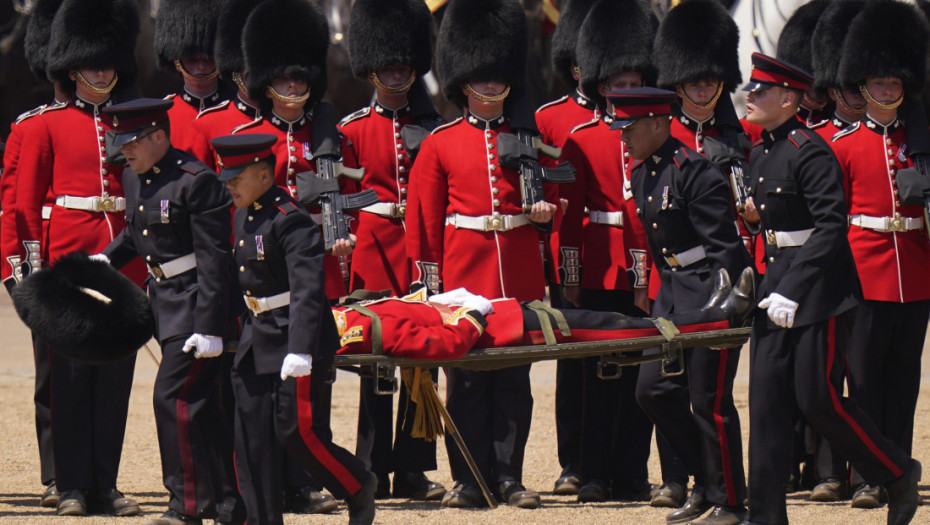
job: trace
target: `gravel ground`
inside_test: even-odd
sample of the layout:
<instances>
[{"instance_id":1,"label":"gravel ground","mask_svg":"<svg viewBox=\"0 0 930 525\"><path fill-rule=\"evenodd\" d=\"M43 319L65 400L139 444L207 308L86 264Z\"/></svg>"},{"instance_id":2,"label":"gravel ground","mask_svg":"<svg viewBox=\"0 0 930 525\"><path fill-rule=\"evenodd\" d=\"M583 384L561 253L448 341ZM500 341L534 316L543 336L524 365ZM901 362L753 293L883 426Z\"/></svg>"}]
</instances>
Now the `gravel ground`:
<instances>
[{"instance_id":1,"label":"gravel ground","mask_svg":"<svg viewBox=\"0 0 930 525\"><path fill-rule=\"evenodd\" d=\"M84 518L55 517L54 510L38 507L38 497L42 488L39 481L32 403L33 376L32 357L28 333L16 316L6 294L0 294L0 332L3 342L0 352L0 421L5 421L0 441L0 524L75 524L86 525L139 524L164 512L167 495L162 485L151 399L156 366L143 351L138 357L119 481L120 489L142 505L142 517L116 518L96 516ZM654 509L643 503L578 504L573 497L557 497L548 492L559 472L554 423L554 362L544 362L533 366L534 417L527 451L524 480L527 487L541 492L543 507L537 510L514 509L502 506L494 510L462 510L440 509L438 503L416 503L403 500L386 500L379 502L376 523L388 525L440 521L445 525L515 523L521 524L609 523L664 524L667 509ZM809 494L802 492L788 496L788 512L792 522L803 524L885 524L885 510L853 510L844 502L833 504L816 504L806 501ZM332 424L336 442L353 450L357 408L358 380L350 374L340 373L334 387ZM925 364L914 442L915 457L930 466L930 384L927 380L929 367ZM747 394L748 353L743 358L735 389L736 402L743 419L744 443L748 432ZM343 505L335 514L321 516L285 515L285 524L345 524L348 515ZM439 470L430 476L450 488L452 484L443 442L439 444ZM656 484L659 471L657 456L654 450L650 462L651 481ZM924 505L912 523L930 523L930 509ZM923 497L930 495L930 477L920 486Z\"/></svg>"}]
</instances>

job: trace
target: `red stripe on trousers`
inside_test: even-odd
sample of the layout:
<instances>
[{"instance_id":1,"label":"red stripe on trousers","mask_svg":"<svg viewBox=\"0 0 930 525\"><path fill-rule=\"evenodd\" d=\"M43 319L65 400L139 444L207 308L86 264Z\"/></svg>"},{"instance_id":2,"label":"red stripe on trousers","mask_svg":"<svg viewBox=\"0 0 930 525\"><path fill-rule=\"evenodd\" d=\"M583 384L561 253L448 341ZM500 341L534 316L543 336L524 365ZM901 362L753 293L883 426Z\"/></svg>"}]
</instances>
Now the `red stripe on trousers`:
<instances>
[{"instance_id":1,"label":"red stripe on trousers","mask_svg":"<svg viewBox=\"0 0 930 525\"><path fill-rule=\"evenodd\" d=\"M351 496L361 491L361 485L347 469L330 452L314 433L312 427L312 409L310 398L311 375L296 378L297 388L298 424L300 434L303 441L313 455L327 471L331 473Z\"/></svg>"},{"instance_id":2,"label":"red stripe on trousers","mask_svg":"<svg viewBox=\"0 0 930 525\"><path fill-rule=\"evenodd\" d=\"M184 492L184 514L191 516L198 516L197 501L196 475L191 444L189 412L187 397L191 388L199 375L202 364L202 360L195 358L189 369L188 374L180 391L176 403L176 411L178 434L178 442L181 461Z\"/></svg>"},{"instance_id":3,"label":"red stripe on trousers","mask_svg":"<svg viewBox=\"0 0 930 525\"><path fill-rule=\"evenodd\" d=\"M826 381L831 397L834 409L841 417L854 431L859 438L880 462L896 477L902 477L903 471L889 459L885 453L874 443L855 420L846 412L843 409L836 391L831 380L831 374L835 352L835 318L830 318L828 328L828 353L827 360Z\"/></svg>"},{"instance_id":4,"label":"red stripe on trousers","mask_svg":"<svg viewBox=\"0 0 930 525\"><path fill-rule=\"evenodd\" d=\"M729 453L729 448L727 435L721 411L721 406L725 388L725 382L728 359L728 349L723 349L719 351L720 353L720 359L718 365L715 402L714 402L713 415L720 445L721 458L728 503L729 506L736 506L742 502L736 502L736 495L732 477L731 464Z\"/></svg>"}]
</instances>

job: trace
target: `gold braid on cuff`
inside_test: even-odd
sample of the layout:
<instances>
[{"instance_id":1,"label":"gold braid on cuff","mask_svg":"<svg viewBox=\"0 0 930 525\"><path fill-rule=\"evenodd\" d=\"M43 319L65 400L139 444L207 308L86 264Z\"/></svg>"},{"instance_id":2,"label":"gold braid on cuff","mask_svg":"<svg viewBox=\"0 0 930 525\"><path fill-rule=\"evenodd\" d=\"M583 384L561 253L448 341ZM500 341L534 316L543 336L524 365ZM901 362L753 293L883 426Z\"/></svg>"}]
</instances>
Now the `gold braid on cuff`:
<instances>
[{"instance_id":1,"label":"gold braid on cuff","mask_svg":"<svg viewBox=\"0 0 930 525\"><path fill-rule=\"evenodd\" d=\"M114 76L110 83L104 88L99 88L89 83L83 76L80 71L77 71L77 80L87 88L96 94L101 95L109 94L115 86L118 79L118 75L114 73Z\"/></svg>"},{"instance_id":2,"label":"gold braid on cuff","mask_svg":"<svg viewBox=\"0 0 930 525\"><path fill-rule=\"evenodd\" d=\"M205 81L212 80L217 77L219 73L217 69L214 69L214 71L206 75L202 76L197 76L190 73L186 70L178 59L175 59L174 62L176 70L181 73L183 77L190 80L201 81Z\"/></svg>"},{"instance_id":3,"label":"gold braid on cuff","mask_svg":"<svg viewBox=\"0 0 930 525\"><path fill-rule=\"evenodd\" d=\"M369 77L373 84L379 89L388 93L395 94L404 93L409 90L416 79L416 74L414 70L411 70L411 73L407 80L399 87L391 87L382 83L376 72L370 72Z\"/></svg>"},{"instance_id":4,"label":"gold braid on cuff","mask_svg":"<svg viewBox=\"0 0 930 525\"><path fill-rule=\"evenodd\" d=\"M904 99L903 95L896 100L888 104L883 104L874 99L870 93L865 85L861 84L860 83L859 88L860 92L867 101L880 109L885 110L891 110L895 109L900 106Z\"/></svg>"},{"instance_id":5,"label":"gold braid on cuff","mask_svg":"<svg viewBox=\"0 0 930 525\"><path fill-rule=\"evenodd\" d=\"M497 103L505 100L510 93L511 89L509 85L498 95L494 96L489 96L478 93L471 87L469 83L464 83L463 87L469 97L472 97L481 102L490 103Z\"/></svg>"},{"instance_id":6,"label":"gold braid on cuff","mask_svg":"<svg viewBox=\"0 0 930 525\"><path fill-rule=\"evenodd\" d=\"M285 103L292 103L297 104L305 102L309 99L310 93L309 89L301 95L293 97L285 96L280 94L271 86L266 86L266 94L270 95L274 99L280 102Z\"/></svg>"}]
</instances>

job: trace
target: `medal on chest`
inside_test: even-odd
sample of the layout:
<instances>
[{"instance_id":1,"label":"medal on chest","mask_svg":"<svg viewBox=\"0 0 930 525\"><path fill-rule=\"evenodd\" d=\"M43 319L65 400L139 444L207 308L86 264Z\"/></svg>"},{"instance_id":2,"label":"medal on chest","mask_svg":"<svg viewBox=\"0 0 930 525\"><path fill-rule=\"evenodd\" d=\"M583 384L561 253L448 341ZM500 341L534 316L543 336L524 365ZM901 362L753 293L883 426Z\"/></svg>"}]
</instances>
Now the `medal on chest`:
<instances>
[{"instance_id":1,"label":"medal on chest","mask_svg":"<svg viewBox=\"0 0 930 525\"><path fill-rule=\"evenodd\" d=\"M161 223L165 224L169 223L170 219L169 208L169 200L160 200L160 219Z\"/></svg>"},{"instance_id":2,"label":"medal on chest","mask_svg":"<svg viewBox=\"0 0 930 525\"><path fill-rule=\"evenodd\" d=\"M261 261L265 259L265 251L263 241L263 235L255 235L256 249L256 255L257 259Z\"/></svg>"}]
</instances>

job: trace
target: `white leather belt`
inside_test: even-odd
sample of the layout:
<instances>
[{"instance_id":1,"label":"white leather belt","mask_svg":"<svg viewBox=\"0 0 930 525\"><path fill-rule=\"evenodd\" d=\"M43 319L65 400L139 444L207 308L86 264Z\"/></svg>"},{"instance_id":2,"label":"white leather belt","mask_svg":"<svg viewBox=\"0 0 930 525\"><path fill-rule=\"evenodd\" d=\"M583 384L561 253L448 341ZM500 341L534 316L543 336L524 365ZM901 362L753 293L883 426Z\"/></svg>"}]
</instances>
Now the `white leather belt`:
<instances>
[{"instance_id":1,"label":"white leather belt","mask_svg":"<svg viewBox=\"0 0 930 525\"><path fill-rule=\"evenodd\" d=\"M680 267L683 268L700 261L706 258L706 253L702 245L699 245L683 252L669 256L664 256L665 260L671 267L676 268Z\"/></svg>"},{"instance_id":2,"label":"white leather belt","mask_svg":"<svg viewBox=\"0 0 930 525\"><path fill-rule=\"evenodd\" d=\"M322 217L322 213L310 213L311 218L315 224L320 225L322 225L323 221Z\"/></svg>"},{"instance_id":3,"label":"white leather belt","mask_svg":"<svg viewBox=\"0 0 930 525\"><path fill-rule=\"evenodd\" d=\"M289 305L290 301L290 291L271 296L262 298L257 298L249 296L242 296L247 306L255 315L285 306Z\"/></svg>"},{"instance_id":4,"label":"white leather belt","mask_svg":"<svg viewBox=\"0 0 930 525\"><path fill-rule=\"evenodd\" d=\"M902 232L912 230L920 230L923 226L923 217L875 217L863 215L853 215L849 217L850 224L858 226L862 228L875 230L881 232Z\"/></svg>"},{"instance_id":5,"label":"white leather belt","mask_svg":"<svg viewBox=\"0 0 930 525\"><path fill-rule=\"evenodd\" d=\"M801 246L807 241L814 229L809 229L793 231L781 231L765 230L767 244L780 248Z\"/></svg>"},{"instance_id":6,"label":"white leather belt","mask_svg":"<svg viewBox=\"0 0 930 525\"><path fill-rule=\"evenodd\" d=\"M619 227L623 227L623 211L589 211L588 215L590 222Z\"/></svg>"},{"instance_id":7,"label":"white leather belt","mask_svg":"<svg viewBox=\"0 0 930 525\"><path fill-rule=\"evenodd\" d=\"M64 195L56 197L56 205L64 208L98 212L115 212L124 211L126 206L124 197L105 197L101 196L87 197L79 197Z\"/></svg>"},{"instance_id":8,"label":"white leather belt","mask_svg":"<svg viewBox=\"0 0 930 525\"><path fill-rule=\"evenodd\" d=\"M380 202L365 207L360 210L387 218L404 218L405 214L406 205L397 203L384 203Z\"/></svg>"},{"instance_id":9,"label":"white leather belt","mask_svg":"<svg viewBox=\"0 0 930 525\"><path fill-rule=\"evenodd\" d=\"M42 220L46 220L50 219L52 211L52 206L43 206L42 209L41 214Z\"/></svg>"},{"instance_id":10,"label":"white leather belt","mask_svg":"<svg viewBox=\"0 0 930 525\"><path fill-rule=\"evenodd\" d=\"M445 224L454 226L460 228L481 231L507 231L524 226L530 223L528 216L524 214L514 215L499 215L499 214L475 217L458 214L447 215Z\"/></svg>"},{"instance_id":11,"label":"white leather belt","mask_svg":"<svg viewBox=\"0 0 930 525\"><path fill-rule=\"evenodd\" d=\"M152 276L158 279L163 278L170 278L188 271L196 267L196 258L194 253L191 253L157 265L148 265L149 272Z\"/></svg>"}]
</instances>

